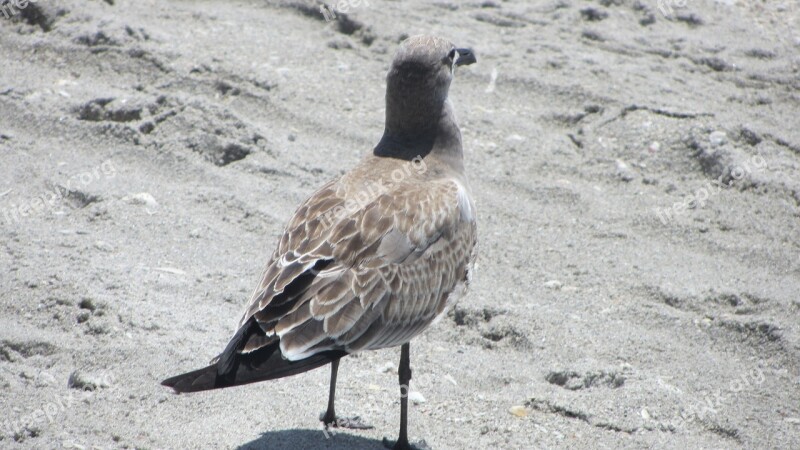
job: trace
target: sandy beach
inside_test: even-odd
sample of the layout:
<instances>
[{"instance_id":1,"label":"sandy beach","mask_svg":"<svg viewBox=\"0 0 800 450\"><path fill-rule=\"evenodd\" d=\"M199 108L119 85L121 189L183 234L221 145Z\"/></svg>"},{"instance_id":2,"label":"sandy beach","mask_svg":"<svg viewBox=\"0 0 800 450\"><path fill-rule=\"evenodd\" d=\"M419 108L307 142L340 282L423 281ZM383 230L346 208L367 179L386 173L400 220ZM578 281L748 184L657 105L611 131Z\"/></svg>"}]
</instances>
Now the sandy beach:
<instances>
[{"instance_id":1,"label":"sandy beach","mask_svg":"<svg viewBox=\"0 0 800 450\"><path fill-rule=\"evenodd\" d=\"M743 0L343 1L323 6L313 1L13 1L0 5L0 449L380 449L382 437L396 438L400 409L397 375L399 348L356 354L341 360L336 412L358 416L373 429L324 431L318 418L328 402L328 368L274 381L192 395L175 395L158 383L166 377L203 366L226 345L293 208L319 186L349 169L378 142L383 132L385 76L397 45L410 34L436 34L475 51L478 63L458 69L450 94L462 130L466 166L478 210L479 256L471 291L447 316L411 343L410 439L436 449L800 449L800 2Z\"/></svg>"}]
</instances>

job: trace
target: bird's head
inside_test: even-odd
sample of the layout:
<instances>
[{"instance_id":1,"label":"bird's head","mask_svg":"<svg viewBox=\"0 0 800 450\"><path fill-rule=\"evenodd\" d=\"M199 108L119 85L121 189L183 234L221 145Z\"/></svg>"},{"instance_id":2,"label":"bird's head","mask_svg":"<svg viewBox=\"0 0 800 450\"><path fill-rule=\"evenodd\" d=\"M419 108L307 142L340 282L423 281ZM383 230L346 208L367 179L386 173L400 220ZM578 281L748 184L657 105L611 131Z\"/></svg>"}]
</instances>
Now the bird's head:
<instances>
[{"instance_id":1,"label":"bird's head","mask_svg":"<svg viewBox=\"0 0 800 450\"><path fill-rule=\"evenodd\" d=\"M456 67L476 63L476 57L470 48L457 48L447 40L439 37L418 35L407 39L402 43L395 56L387 78L389 82L398 87L412 88L416 86L438 91L447 90L451 81Z\"/></svg>"},{"instance_id":2,"label":"bird's head","mask_svg":"<svg viewBox=\"0 0 800 450\"><path fill-rule=\"evenodd\" d=\"M472 64L477 61L473 51L467 48L458 48L445 39L433 36L417 35L407 39L400 45L387 76L387 128L402 132L416 133L436 125L443 108L456 67Z\"/></svg>"}]
</instances>

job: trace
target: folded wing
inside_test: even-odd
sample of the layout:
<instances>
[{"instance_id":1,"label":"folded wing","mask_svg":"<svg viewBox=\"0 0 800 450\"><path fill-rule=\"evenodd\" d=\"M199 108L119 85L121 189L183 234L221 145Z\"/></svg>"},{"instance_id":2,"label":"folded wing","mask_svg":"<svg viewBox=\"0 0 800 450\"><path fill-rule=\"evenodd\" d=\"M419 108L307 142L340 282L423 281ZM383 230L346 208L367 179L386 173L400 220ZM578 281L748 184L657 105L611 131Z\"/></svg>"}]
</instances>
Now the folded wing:
<instances>
[{"instance_id":1,"label":"folded wing","mask_svg":"<svg viewBox=\"0 0 800 450\"><path fill-rule=\"evenodd\" d=\"M468 281L476 240L474 207L464 186L454 178L423 184L403 183L361 204L353 199L358 197L332 182L320 189L299 208L290 222L247 307L236 338L221 356L220 371L237 354L246 354L277 343L284 358L298 361L326 351L352 352L395 346L407 342L423 330L444 311L449 297Z\"/></svg>"}]
</instances>

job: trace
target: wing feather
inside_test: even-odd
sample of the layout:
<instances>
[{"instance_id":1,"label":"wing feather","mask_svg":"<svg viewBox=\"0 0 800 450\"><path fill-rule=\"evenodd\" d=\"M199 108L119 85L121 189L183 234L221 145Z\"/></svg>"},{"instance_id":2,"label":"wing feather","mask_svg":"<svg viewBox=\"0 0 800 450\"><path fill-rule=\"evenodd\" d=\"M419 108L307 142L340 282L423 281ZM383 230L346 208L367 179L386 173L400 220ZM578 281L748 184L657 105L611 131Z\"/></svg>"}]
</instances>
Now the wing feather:
<instances>
[{"instance_id":1,"label":"wing feather","mask_svg":"<svg viewBox=\"0 0 800 450\"><path fill-rule=\"evenodd\" d=\"M451 292L468 279L469 268L473 261L476 236L474 209L463 184L455 180L443 179L424 183L398 185L354 209L354 193L334 182L327 184L300 206L290 221L240 322L240 327L254 316L264 336L247 340L246 349L250 352L279 338L282 355L294 361L327 350L357 351L399 345L416 336L443 312Z\"/></svg>"}]
</instances>

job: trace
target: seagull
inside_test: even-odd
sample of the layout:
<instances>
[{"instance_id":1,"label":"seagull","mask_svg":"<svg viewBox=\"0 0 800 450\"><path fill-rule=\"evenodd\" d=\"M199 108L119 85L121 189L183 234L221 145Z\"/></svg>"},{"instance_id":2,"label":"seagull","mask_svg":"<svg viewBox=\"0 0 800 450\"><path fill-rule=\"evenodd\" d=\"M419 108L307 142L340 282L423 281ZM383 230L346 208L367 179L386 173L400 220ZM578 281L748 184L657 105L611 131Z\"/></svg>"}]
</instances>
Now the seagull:
<instances>
[{"instance_id":1,"label":"seagull","mask_svg":"<svg viewBox=\"0 0 800 450\"><path fill-rule=\"evenodd\" d=\"M348 425L335 415L334 400L339 361L344 356L362 351L401 346L398 376L401 393L400 435L391 448L398 450L411 449L407 433L408 394L411 377L409 341L442 316L469 285L477 252L476 210L465 173L461 135L448 94L456 68L477 62L474 52L467 48L457 48L444 38L419 35L402 41L387 76L385 126L383 136L370 154L346 174L323 185L299 206L287 225L228 345L207 367L172 377L161 382L179 394L235 386L296 375L331 363L328 407L320 419L326 427Z\"/></svg>"}]
</instances>

